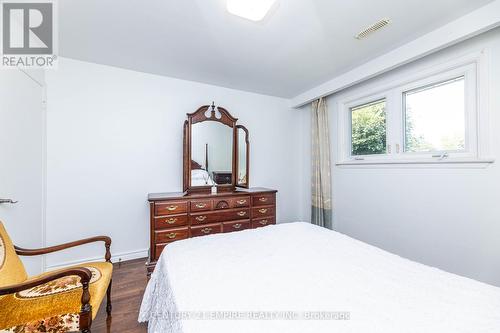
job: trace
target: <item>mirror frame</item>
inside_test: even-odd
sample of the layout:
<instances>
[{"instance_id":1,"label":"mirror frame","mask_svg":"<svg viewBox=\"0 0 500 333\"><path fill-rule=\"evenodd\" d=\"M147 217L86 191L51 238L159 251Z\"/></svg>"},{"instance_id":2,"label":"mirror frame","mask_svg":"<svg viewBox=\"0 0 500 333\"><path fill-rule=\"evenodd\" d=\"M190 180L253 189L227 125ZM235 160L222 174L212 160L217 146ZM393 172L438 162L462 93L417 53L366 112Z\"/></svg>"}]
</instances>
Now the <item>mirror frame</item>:
<instances>
[{"instance_id":1,"label":"mirror frame","mask_svg":"<svg viewBox=\"0 0 500 333\"><path fill-rule=\"evenodd\" d=\"M245 188L249 188L249 149L250 151L249 144L249 134L248 130L245 126L241 125L236 125L236 137L237 139L235 144L236 146L236 173L235 171L236 179L236 186L239 187ZM246 183L239 183L237 177L239 170L239 142L238 129L242 129L245 133L246 153Z\"/></svg>"},{"instance_id":2,"label":"mirror frame","mask_svg":"<svg viewBox=\"0 0 500 333\"><path fill-rule=\"evenodd\" d=\"M195 192L205 192L210 191L211 186L191 186L192 156L191 152L192 136L192 125L202 122L209 121L219 122L232 128L233 135L232 160L232 179L231 184L227 184L217 185L218 191L225 192L230 191L234 191L236 187L244 187L248 188L249 170L249 152L248 131L244 126L236 124L238 119L233 117L224 107L216 107L213 102L212 105L206 105L202 106L192 113L187 113L187 119L184 123L183 130L183 191L188 193ZM242 128L246 131L247 154L247 183L243 185L237 185L237 167L238 147L237 128ZM216 114L217 110L220 113L221 117L217 119ZM207 111L209 111L210 117L206 116Z\"/></svg>"}]
</instances>

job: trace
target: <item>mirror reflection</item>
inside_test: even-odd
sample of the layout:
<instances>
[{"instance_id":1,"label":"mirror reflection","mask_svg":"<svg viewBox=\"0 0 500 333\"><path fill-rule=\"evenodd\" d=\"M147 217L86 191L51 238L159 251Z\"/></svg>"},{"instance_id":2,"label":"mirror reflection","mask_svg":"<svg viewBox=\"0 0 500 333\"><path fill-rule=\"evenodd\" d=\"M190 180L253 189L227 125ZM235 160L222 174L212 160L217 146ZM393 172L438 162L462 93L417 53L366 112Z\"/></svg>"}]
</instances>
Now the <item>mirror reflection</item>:
<instances>
[{"instance_id":1,"label":"mirror reflection","mask_svg":"<svg viewBox=\"0 0 500 333\"><path fill-rule=\"evenodd\" d=\"M242 186L248 186L247 161L247 154L248 148L247 139L248 141L247 135L244 129L240 127L237 128L238 144L238 157L237 155L238 160L237 167L238 165L237 176L237 185Z\"/></svg>"},{"instance_id":2,"label":"mirror reflection","mask_svg":"<svg viewBox=\"0 0 500 333\"><path fill-rule=\"evenodd\" d=\"M204 121L192 125L191 130L191 186L207 186L232 184L233 129L219 122L211 121Z\"/></svg>"}]
</instances>

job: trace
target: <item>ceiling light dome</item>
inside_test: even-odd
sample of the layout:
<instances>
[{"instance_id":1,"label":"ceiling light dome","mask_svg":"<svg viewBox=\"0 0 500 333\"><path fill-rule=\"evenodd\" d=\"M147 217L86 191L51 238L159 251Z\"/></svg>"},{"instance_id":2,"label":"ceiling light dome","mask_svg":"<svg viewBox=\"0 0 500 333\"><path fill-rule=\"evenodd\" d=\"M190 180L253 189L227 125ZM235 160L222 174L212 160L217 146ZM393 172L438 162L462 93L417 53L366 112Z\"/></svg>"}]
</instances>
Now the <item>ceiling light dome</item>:
<instances>
[{"instance_id":1,"label":"ceiling light dome","mask_svg":"<svg viewBox=\"0 0 500 333\"><path fill-rule=\"evenodd\" d=\"M259 21L263 19L267 14L275 3L277 0L227 0L227 9L229 13L248 19L254 21Z\"/></svg>"}]
</instances>

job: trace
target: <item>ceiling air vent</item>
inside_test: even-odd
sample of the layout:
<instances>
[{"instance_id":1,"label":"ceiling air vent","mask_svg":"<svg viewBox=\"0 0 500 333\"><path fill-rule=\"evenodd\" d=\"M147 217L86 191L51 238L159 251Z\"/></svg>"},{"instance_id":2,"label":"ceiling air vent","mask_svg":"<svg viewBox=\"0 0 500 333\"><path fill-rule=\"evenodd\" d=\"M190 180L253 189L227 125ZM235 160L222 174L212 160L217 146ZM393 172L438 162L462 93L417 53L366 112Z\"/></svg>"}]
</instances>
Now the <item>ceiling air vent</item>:
<instances>
[{"instance_id":1,"label":"ceiling air vent","mask_svg":"<svg viewBox=\"0 0 500 333\"><path fill-rule=\"evenodd\" d=\"M382 19L364 30L358 33L355 37L356 39L360 40L367 37L367 36L380 29L386 26L390 23L390 20L388 19Z\"/></svg>"}]
</instances>

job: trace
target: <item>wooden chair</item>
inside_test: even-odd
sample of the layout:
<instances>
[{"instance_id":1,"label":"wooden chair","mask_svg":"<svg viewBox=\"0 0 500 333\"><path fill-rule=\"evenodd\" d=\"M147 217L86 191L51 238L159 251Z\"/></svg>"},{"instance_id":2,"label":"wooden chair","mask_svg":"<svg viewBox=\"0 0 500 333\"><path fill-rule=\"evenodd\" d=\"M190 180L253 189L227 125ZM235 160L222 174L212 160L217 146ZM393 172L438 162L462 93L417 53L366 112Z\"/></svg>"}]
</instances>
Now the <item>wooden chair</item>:
<instances>
[{"instance_id":1,"label":"wooden chair","mask_svg":"<svg viewBox=\"0 0 500 333\"><path fill-rule=\"evenodd\" d=\"M105 295L107 296L107 304L106 308L109 319L111 312L111 287L112 269L110 249L111 239L105 236L94 237L41 249L23 249L13 245L1 221L0 222L0 332L28 332L32 333L45 332L55 333L80 331L86 333L90 332L92 322ZM104 242L106 251L105 256L106 262L93 262L45 273L29 278L19 256L30 256L46 254L97 241Z\"/></svg>"}]
</instances>

